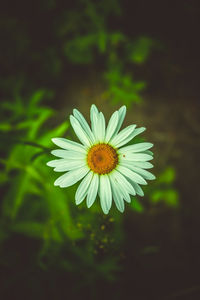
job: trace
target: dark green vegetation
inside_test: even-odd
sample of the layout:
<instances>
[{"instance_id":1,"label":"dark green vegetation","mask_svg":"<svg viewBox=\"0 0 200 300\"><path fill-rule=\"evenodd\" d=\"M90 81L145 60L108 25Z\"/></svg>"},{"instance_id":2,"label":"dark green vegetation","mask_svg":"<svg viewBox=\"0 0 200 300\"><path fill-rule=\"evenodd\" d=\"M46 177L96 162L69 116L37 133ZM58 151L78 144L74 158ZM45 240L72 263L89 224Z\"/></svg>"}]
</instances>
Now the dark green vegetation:
<instances>
[{"instance_id":1,"label":"dark green vegetation","mask_svg":"<svg viewBox=\"0 0 200 300\"><path fill-rule=\"evenodd\" d=\"M198 1L174 1L173 8L158 1L135 1L134 5L128 1L107 0L97 1L82 0L70 1L39 0L35 1L7 1L1 9L0 16L1 37L0 54L1 73L0 88L0 183L1 189L0 212L0 265L1 269L0 294L2 299L80 299L200 299L199 266L200 240L199 236L200 218L199 186L197 159L199 151L199 134L198 73L199 51L197 31L199 14ZM89 210L84 203L77 207L73 198L77 185L67 189L61 189L52 185L57 175L45 163L51 159L50 150L54 148L50 138L61 136L76 139L67 119L74 106L87 115L92 102L108 116L121 105L125 104L128 108L126 124L135 123L148 129L137 141L147 140L154 143L156 180L145 187L143 199L133 197L131 205L126 205L125 213L121 215L113 205L109 216L104 216L97 201Z\"/></svg>"}]
</instances>

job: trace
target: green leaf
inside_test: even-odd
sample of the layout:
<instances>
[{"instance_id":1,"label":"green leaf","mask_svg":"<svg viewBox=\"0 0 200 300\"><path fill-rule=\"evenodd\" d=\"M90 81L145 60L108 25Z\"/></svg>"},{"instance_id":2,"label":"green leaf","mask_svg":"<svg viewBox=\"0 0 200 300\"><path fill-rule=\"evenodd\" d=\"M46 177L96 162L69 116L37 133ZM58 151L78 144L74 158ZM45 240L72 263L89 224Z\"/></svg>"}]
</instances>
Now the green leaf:
<instances>
[{"instance_id":1,"label":"green leaf","mask_svg":"<svg viewBox=\"0 0 200 300\"><path fill-rule=\"evenodd\" d=\"M107 41L108 36L107 35L105 32L106 31L100 31L98 34L97 38L98 37L97 43L98 41L98 48L100 53L105 53L106 49Z\"/></svg>"},{"instance_id":2,"label":"green leaf","mask_svg":"<svg viewBox=\"0 0 200 300\"><path fill-rule=\"evenodd\" d=\"M11 182L12 189L9 189L9 190L5 197L4 197L2 209L3 215L13 219L15 218L24 200L26 194L28 190L29 176L26 174L20 174L13 180Z\"/></svg>"},{"instance_id":3,"label":"green leaf","mask_svg":"<svg viewBox=\"0 0 200 300\"><path fill-rule=\"evenodd\" d=\"M153 40L147 37L141 37L133 43L128 45L129 58L130 60L131 61L138 64L144 63L147 59L149 55L151 49L153 45Z\"/></svg>"},{"instance_id":4,"label":"green leaf","mask_svg":"<svg viewBox=\"0 0 200 300\"><path fill-rule=\"evenodd\" d=\"M44 231L45 227L44 224L39 223L34 221L22 221L17 223L16 223L10 228L15 232L16 232L24 234L28 236L39 238L43 238L44 236Z\"/></svg>"},{"instance_id":5,"label":"green leaf","mask_svg":"<svg viewBox=\"0 0 200 300\"><path fill-rule=\"evenodd\" d=\"M45 199L47 202L50 215L52 220L54 220L55 224L59 224L60 228L61 228L63 233L71 240L75 240L79 239L83 237L83 232L76 227L70 213L69 202L70 200L70 203L73 199L73 195L71 198L69 195L69 191L64 191L61 189L56 187L51 183L46 182L45 187Z\"/></svg>"},{"instance_id":6,"label":"green leaf","mask_svg":"<svg viewBox=\"0 0 200 300\"><path fill-rule=\"evenodd\" d=\"M52 112L54 111L50 109L46 109L42 111L41 112L37 119L33 120L31 129L29 131L27 137L27 139L33 140L36 139L38 132L43 123L52 116L54 112Z\"/></svg>"},{"instance_id":7,"label":"green leaf","mask_svg":"<svg viewBox=\"0 0 200 300\"><path fill-rule=\"evenodd\" d=\"M79 36L67 42L64 48L64 52L65 54L71 62L78 64L87 64L92 62L94 58L93 48L99 42L98 40L98 36L95 34L90 34L83 36ZM102 37L100 40L100 47L105 46L103 45L102 44Z\"/></svg>"},{"instance_id":8,"label":"green leaf","mask_svg":"<svg viewBox=\"0 0 200 300\"><path fill-rule=\"evenodd\" d=\"M165 201L168 206L174 207L178 207L179 203L179 196L177 191L173 189L167 189L169 190L165 191Z\"/></svg>"},{"instance_id":9,"label":"green leaf","mask_svg":"<svg viewBox=\"0 0 200 300\"><path fill-rule=\"evenodd\" d=\"M162 190L155 190L150 197L152 203L156 204L160 202L164 202L167 206L174 207L178 207L179 203L179 197L178 192L174 189L170 188L172 189Z\"/></svg>"},{"instance_id":10,"label":"green leaf","mask_svg":"<svg viewBox=\"0 0 200 300\"><path fill-rule=\"evenodd\" d=\"M8 175L4 172L0 172L0 185L2 185L8 181Z\"/></svg>"},{"instance_id":11,"label":"green leaf","mask_svg":"<svg viewBox=\"0 0 200 300\"><path fill-rule=\"evenodd\" d=\"M170 166L166 168L163 172L164 173L161 173L157 180L161 183L165 183L170 184L173 182L174 182L176 175L176 173L174 167L173 167Z\"/></svg>"},{"instance_id":12,"label":"green leaf","mask_svg":"<svg viewBox=\"0 0 200 300\"><path fill-rule=\"evenodd\" d=\"M37 90L32 96L30 100L30 106L36 106L34 105L39 104L44 97L45 93L45 90Z\"/></svg>"},{"instance_id":13,"label":"green leaf","mask_svg":"<svg viewBox=\"0 0 200 300\"><path fill-rule=\"evenodd\" d=\"M133 198L130 204L131 208L135 211L139 213L142 213L144 211L144 207L143 206L139 200L136 199L138 198L134 198L134 200Z\"/></svg>"},{"instance_id":14,"label":"green leaf","mask_svg":"<svg viewBox=\"0 0 200 300\"><path fill-rule=\"evenodd\" d=\"M51 139L57 137L61 137L67 130L69 126L69 122L66 121L62 123L54 129L50 130L44 134L38 139L40 143L46 146L47 147L52 146L52 142Z\"/></svg>"},{"instance_id":15,"label":"green leaf","mask_svg":"<svg viewBox=\"0 0 200 300\"><path fill-rule=\"evenodd\" d=\"M159 190L160 189L153 191L153 192L150 197L152 203L156 204L157 203L163 200L164 196L164 192L163 190Z\"/></svg>"},{"instance_id":16,"label":"green leaf","mask_svg":"<svg viewBox=\"0 0 200 300\"><path fill-rule=\"evenodd\" d=\"M0 131L6 132L12 130L12 127L10 123L0 123Z\"/></svg>"},{"instance_id":17,"label":"green leaf","mask_svg":"<svg viewBox=\"0 0 200 300\"><path fill-rule=\"evenodd\" d=\"M120 43L121 42L125 41L126 39L126 37L120 32L115 32L111 34L110 33L109 38L111 42L111 44L116 45Z\"/></svg>"}]
</instances>

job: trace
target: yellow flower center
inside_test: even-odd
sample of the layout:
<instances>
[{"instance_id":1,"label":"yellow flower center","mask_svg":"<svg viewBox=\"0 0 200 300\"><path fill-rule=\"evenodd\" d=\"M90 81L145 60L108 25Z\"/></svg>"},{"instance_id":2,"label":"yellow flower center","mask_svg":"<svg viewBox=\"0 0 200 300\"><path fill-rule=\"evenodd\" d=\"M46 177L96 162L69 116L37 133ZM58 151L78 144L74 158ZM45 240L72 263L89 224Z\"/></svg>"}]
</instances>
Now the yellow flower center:
<instances>
[{"instance_id":1,"label":"yellow flower center","mask_svg":"<svg viewBox=\"0 0 200 300\"><path fill-rule=\"evenodd\" d=\"M109 145L105 144L101 143L103 144L98 144L91 147L89 150L87 157L87 162L91 170L96 173L101 174L107 174L111 172L116 166L118 162L118 155L115 149Z\"/></svg>"}]
</instances>

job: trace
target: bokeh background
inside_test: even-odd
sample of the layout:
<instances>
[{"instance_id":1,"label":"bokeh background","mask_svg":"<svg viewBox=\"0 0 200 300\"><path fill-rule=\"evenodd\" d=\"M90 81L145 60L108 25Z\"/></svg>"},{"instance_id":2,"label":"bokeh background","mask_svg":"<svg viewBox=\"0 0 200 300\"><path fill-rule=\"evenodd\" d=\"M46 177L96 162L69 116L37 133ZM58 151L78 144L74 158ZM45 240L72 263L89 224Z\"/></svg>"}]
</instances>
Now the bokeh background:
<instances>
[{"instance_id":1,"label":"bokeh background","mask_svg":"<svg viewBox=\"0 0 200 300\"><path fill-rule=\"evenodd\" d=\"M198 0L151 1L137 0L81 0L67 1L55 0L17 1L8 0L1 4L0 15L0 183L1 190L0 205L0 291L1 299L53 300L72 299L159 299L200 299L200 235L199 148L200 144L199 63L199 26L200 8ZM113 206L108 216L103 215L98 200L89 210L84 203L77 207L73 201L77 185L66 189L55 188L53 183L57 175L45 163L51 159L50 151L54 148L51 137L65 137L77 140L69 123L69 115L74 107L78 109L88 118L92 102L108 117L124 103L128 108L125 125L135 123L139 126L145 126L148 130L136 140L154 142L154 173L157 178L146 187L144 198L133 197L123 215Z\"/></svg>"}]
</instances>

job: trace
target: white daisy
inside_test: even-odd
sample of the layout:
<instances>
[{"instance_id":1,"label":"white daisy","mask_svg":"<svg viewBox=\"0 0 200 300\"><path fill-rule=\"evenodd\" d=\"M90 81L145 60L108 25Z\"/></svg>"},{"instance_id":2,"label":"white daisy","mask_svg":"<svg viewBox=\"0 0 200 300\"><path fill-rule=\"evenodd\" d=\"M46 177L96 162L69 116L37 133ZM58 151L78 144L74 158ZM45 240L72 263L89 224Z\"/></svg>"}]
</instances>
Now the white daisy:
<instances>
[{"instance_id":1,"label":"white daisy","mask_svg":"<svg viewBox=\"0 0 200 300\"><path fill-rule=\"evenodd\" d=\"M82 180L75 194L75 200L77 205L81 203L86 197L86 203L88 208L92 206L98 194L99 195L101 206L104 213L107 214L112 206L112 198L120 212L124 212L124 201L131 202L131 195L138 195L143 196L144 194L140 186L147 184L146 179L151 180L155 179L155 176L145 169L151 169L153 166L149 161L153 159L153 153L149 150L154 144L145 142L124 146L136 136L144 131L145 127L136 128L136 125L130 125L119 132L125 117L127 107L123 106L118 110L113 113L106 128L103 112L99 112L95 105L92 105L90 111L91 129L83 116L78 110L74 109L70 119L71 124L77 136L82 144L63 138L53 138L52 142L63 149L53 150L51 153L60 159L50 161L46 165L53 167L55 172L66 172L55 181L54 185L63 188L68 187Z\"/></svg>"}]
</instances>

